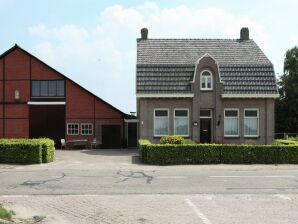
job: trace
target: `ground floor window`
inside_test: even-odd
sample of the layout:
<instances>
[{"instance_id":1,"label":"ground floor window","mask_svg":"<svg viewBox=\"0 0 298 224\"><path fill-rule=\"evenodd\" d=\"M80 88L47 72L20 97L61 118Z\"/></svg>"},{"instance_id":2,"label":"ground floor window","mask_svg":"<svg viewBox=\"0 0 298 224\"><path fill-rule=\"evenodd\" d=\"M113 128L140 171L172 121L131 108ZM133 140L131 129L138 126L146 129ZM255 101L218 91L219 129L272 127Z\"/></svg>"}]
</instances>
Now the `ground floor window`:
<instances>
[{"instance_id":1,"label":"ground floor window","mask_svg":"<svg viewBox=\"0 0 298 224\"><path fill-rule=\"evenodd\" d=\"M70 135L78 135L79 133L79 124L77 123L68 123L67 126L67 134Z\"/></svg>"},{"instance_id":2,"label":"ground floor window","mask_svg":"<svg viewBox=\"0 0 298 224\"><path fill-rule=\"evenodd\" d=\"M245 109L244 112L244 136L247 137L258 137L259 135L259 114L257 109Z\"/></svg>"},{"instance_id":3,"label":"ground floor window","mask_svg":"<svg viewBox=\"0 0 298 224\"><path fill-rule=\"evenodd\" d=\"M239 135L239 110L237 109L225 109L224 112L224 136L227 137L238 137Z\"/></svg>"},{"instance_id":4,"label":"ground floor window","mask_svg":"<svg viewBox=\"0 0 298 224\"><path fill-rule=\"evenodd\" d=\"M92 135L93 133L93 127L92 123L82 123L81 126L81 134L84 135Z\"/></svg>"},{"instance_id":5,"label":"ground floor window","mask_svg":"<svg viewBox=\"0 0 298 224\"><path fill-rule=\"evenodd\" d=\"M169 113L168 109L155 109L154 112L154 136L164 136L169 134Z\"/></svg>"},{"instance_id":6,"label":"ground floor window","mask_svg":"<svg viewBox=\"0 0 298 224\"><path fill-rule=\"evenodd\" d=\"M186 109L175 109L174 112L174 134L177 135L184 136L188 136L189 134L189 121L188 110Z\"/></svg>"}]
</instances>

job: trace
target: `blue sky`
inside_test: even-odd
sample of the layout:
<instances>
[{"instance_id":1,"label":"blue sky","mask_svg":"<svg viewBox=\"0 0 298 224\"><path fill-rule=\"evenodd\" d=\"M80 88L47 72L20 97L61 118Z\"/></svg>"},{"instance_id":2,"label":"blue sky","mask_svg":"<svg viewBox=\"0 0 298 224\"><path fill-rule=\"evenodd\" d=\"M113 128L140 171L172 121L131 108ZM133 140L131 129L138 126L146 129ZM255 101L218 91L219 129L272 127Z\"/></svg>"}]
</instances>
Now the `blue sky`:
<instances>
[{"instance_id":1,"label":"blue sky","mask_svg":"<svg viewBox=\"0 0 298 224\"><path fill-rule=\"evenodd\" d=\"M238 38L240 28L246 26L250 28L250 37L254 39L274 65L277 76L283 73L283 61L286 50L298 44L298 21L295 17L298 6L298 1L291 0L277 1L239 1L233 0L221 1L179 0L143 1L131 0L127 1L97 0L25 0L0 0L0 24L1 30L0 53L4 52L16 43L42 60L110 103L125 112L135 111L135 73L136 51L136 38L140 36L140 28L149 27L149 38L180 38Z\"/></svg>"}]
</instances>

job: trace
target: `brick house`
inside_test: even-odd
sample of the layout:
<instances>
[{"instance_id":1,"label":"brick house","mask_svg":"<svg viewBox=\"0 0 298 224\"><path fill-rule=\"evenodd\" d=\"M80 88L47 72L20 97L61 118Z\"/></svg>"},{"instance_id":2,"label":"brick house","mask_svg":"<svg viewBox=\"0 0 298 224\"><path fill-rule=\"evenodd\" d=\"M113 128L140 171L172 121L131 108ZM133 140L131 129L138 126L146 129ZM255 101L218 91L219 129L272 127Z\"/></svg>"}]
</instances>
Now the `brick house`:
<instances>
[{"instance_id":1,"label":"brick house","mask_svg":"<svg viewBox=\"0 0 298 224\"><path fill-rule=\"evenodd\" d=\"M133 116L127 115L87 90L59 72L47 65L43 62L17 45L16 45L0 56L0 138L25 138L48 137L54 139L58 147L61 139L68 141L73 140L87 140L90 142L96 139L104 148L121 147L127 145L128 137L128 132L125 130L130 130L131 137L135 138L131 140L130 144L136 145L136 135L130 125L135 123L125 123Z\"/></svg>"},{"instance_id":2,"label":"brick house","mask_svg":"<svg viewBox=\"0 0 298 224\"><path fill-rule=\"evenodd\" d=\"M241 28L239 39L147 39L148 30L144 27L141 31L141 38L137 39L136 91L137 103L137 113L139 120L139 137L148 139L157 143L162 135L180 135L202 143L243 143L270 144L274 137L274 100L278 97L278 93L273 65L253 40L249 38L249 28Z\"/></svg>"}]
</instances>

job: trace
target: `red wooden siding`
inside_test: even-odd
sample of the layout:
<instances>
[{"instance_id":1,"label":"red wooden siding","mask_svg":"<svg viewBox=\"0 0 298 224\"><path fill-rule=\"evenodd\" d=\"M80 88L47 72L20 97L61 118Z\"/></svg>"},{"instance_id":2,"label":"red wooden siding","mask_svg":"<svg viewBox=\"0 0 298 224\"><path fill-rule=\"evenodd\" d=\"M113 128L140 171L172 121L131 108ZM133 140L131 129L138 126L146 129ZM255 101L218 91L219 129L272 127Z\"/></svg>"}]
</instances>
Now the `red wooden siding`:
<instances>
[{"instance_id":1,"label":"red wooden siding","mask_svg":"<svg viewBox=\"0 0 298 224\"><path fill-rule=\"evenodd\" d=\"M30 79L30 58L28 54L19 49L16 49L12 51L12 52L5 56L5 79L7 80L26 79Z\"/></svg>"},{"instance_id":2,"label":"red wooden siding","mask_svg":"<svg viewBox=\"0 0 298 224\"><path fill-rule=\"evenodd\" d=\"M29 138L29 120L28 118L26 119L5 119L5 138Z\"/></svg>"},{"instance_id":3,"label":"red wooden siding","mask_svg":"<svg viewBox=\"0 0 298 224\"><path fill-rule=\"evenodd\" d=\"M32 58L31 61L31 79L34 80L52 80L63 79L63 77L59 74L45 65L34 58Z\"/></svg>"}]
</instances>

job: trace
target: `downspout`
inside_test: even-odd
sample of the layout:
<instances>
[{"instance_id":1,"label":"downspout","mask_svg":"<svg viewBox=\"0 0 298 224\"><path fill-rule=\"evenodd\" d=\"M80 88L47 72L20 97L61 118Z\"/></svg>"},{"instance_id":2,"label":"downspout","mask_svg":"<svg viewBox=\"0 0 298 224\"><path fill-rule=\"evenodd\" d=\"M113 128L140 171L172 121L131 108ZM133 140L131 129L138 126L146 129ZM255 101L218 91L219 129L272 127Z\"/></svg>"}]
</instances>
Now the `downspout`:
<instances>
[{"instance_id":1,"label":"downspout","mask_svg":"<svg viewBox=\"0 0 298 224\"><path fill-rule=\"evenodd\" d=\"M3 138L5 138L5 56L3 59L3 109L2 107L3 111Z\"/></svg>"},{"instance_id":2,"label":"downspout","mask_svg":"<svg viewBox=\"0 0 298 224\"><path fill-rule=\"evenodd\" d=\"M268 135L267 137L268 134L267 129L267 115L268 117L267 110L267 99L265 99L265 143L267 146L268 141L267 140Z\"/></svg>"}]
</instances>

